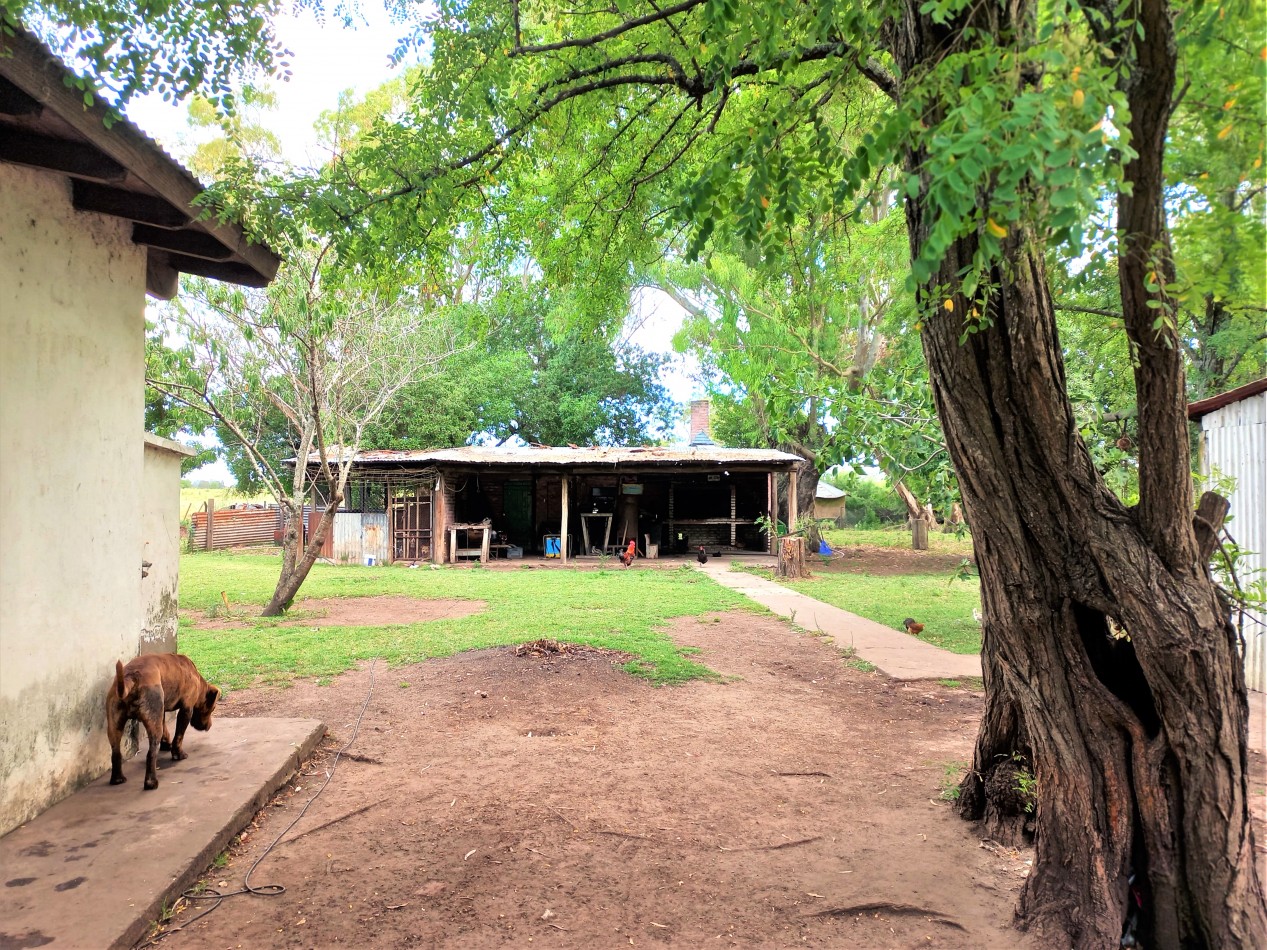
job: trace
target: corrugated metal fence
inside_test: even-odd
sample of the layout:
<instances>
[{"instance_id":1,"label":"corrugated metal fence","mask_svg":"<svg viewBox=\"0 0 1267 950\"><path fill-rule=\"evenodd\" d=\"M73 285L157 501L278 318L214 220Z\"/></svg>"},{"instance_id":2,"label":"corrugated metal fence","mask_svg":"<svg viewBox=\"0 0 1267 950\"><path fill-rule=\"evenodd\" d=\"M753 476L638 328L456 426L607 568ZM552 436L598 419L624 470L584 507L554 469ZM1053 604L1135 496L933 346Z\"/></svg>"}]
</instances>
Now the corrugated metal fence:
<instances>
[{"instance_id":1,"label":"corrugated metal fence","mask_svg":"<svg viewBox=\"0 0 1267 950\"><path fill-rule=\"evenodd\" d=\"M389 552L387 522L387 514L380 512L340 512L335 515L332 557L337 562L366 563L366 558L373 557L376 564L387 564Z\"/></svg>"},{"instance_id":2,"label":"corrugated metal fence","mask_svg":"<svg viewBox=\"0 0 1267 950\"><path fill-rule=\"evenodd\" d=\"M280 537L282 527L280 508L275 505L256 508L232 508L216 509L213 514L211 545L207 545L207 514L205 510L194 512L192 516L193 528L192 549L199 550L210 548L221 549L243 545L276 543Z\"/></svg>"},{"instance_id":3,"label":"corrugated metal fence","mask_svg":"<svg viewBox=\"0 0 1267 950\"><path fill-rule=\"evenodd\" d=\"M1204 473L1235 480L1235 487L1230 496L1231 507L1229 531L1241 549L1251 552L1245 565L1250 581L1267 575L1267 525L1267 397L1266 393L1247 398L1211 412L1202 418L1202 468ZM1253 689L1267 691L1267 615L1261 612L1247 612L1244 618L1245 666L1247 684Z\"/></svg>"}]
</instances>

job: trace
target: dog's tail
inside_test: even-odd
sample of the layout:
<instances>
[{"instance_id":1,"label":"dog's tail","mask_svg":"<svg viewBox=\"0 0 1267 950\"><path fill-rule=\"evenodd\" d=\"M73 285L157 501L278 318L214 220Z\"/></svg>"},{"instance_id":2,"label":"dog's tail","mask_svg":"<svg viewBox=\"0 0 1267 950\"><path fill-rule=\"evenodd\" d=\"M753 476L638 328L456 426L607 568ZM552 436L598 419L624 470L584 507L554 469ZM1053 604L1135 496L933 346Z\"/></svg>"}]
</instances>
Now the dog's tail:
<instances>
[{"instance_id":1,"label":"dog's tail","mask_svg":"<svg viewBox=\"0 0 1267 950\"><path fill-rule=\"evenodd\" d=\"M115 687L119 699L122 700L126 698L126 691L124 677L124 668L122 662L117 660L116 667Z\"/></svg>"}]
</instances>

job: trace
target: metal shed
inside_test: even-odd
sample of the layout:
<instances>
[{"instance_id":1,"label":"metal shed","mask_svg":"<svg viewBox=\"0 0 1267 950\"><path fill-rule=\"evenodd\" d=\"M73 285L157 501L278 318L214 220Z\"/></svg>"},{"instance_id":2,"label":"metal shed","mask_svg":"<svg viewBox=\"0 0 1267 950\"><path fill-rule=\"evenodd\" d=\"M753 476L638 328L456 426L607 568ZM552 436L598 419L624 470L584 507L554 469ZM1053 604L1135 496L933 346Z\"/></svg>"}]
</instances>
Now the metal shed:
<instances>
[{"instance_id":1,"label":"metal shed","mask_svg":"<svg viewBox=\"0 0 1267 950\"><path fill-rule=\"evenodd\" d=\"M1199 462L1202 475L1234 480L1235 486L1230 495L1230 532L1240 547L1249 552L1247 566L1256 578L1267 577L1267 382L1265 378L1230 391L1189 404L1188 419L1200 423ZM1261 611L1246 611L1243 627L1246 679L1250 689L1267 691L1267 614Z\"/></svg>"}]
</instances>

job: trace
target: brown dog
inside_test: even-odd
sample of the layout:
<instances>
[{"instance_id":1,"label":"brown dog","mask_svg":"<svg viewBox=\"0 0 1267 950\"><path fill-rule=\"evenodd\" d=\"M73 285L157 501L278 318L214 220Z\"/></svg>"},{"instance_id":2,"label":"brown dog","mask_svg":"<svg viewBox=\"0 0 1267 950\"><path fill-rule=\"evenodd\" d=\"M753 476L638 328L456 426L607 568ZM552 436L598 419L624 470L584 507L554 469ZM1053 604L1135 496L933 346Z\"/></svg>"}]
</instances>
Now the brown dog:
<instances>
[{"instance_id":1,"label":"brown dog","mask_svg":"<svg viewBox=\"0 0 1267 950\"><path fill-rule=\"evenodd\" d=\"M201 676L191 660L180 654L148 654L137 657L125 666L117 661L115 681L106 696L106 714L112 769L110 785L124 783L120 743L127 721L135 719L143 724L149 739L144 788L149 791L158 787L156 768L158 750L170 748L174 761L188 758L182 747L183 737L188 724L201 731L208 730L220 691ZM178 710L174 736L169 740L165 712Z\"/></svg>"}]
</instances>

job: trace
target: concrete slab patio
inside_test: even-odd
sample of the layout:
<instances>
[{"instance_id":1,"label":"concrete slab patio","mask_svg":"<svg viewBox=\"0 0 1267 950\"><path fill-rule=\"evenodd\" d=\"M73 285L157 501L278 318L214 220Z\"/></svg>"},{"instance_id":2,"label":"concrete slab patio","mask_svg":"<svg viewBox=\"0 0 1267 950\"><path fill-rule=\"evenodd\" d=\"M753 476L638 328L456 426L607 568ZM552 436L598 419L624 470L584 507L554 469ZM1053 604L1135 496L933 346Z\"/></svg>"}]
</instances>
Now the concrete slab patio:
<instances>
[{"instance_id":1,"label":"concrete slab patio","mask_svg":"<svg viewBox=\"0 0 1267 950\"><path fill-rule=\"evenodd\" d=\"M0 839L0 950L23 948L129 948L142 938L164 907L189 886L312 752L326 731L322 722L305 719L219 717L209 732L186 735L187 760L175 762L161 752L158 790L143 791L144 755L138 754L125 764L126 785L109 786L109 773Z\"/></svg>"},{"instance_id":2,"label":"concrete slab patio","mask_svg":"<svg viewBox=\"0 0 1267 950\"><path fill-rule=\"evenodd\" d=\"M853 649L858 657L871 663L887 675L902 680L981 677L980 656L956 654L802 594L776 583L745 572L732 572L725 561L714 559L701 567L704 572L719 583L746 596L807 629L827 634L841 649Z\"/></svg>"}]
</instances>

